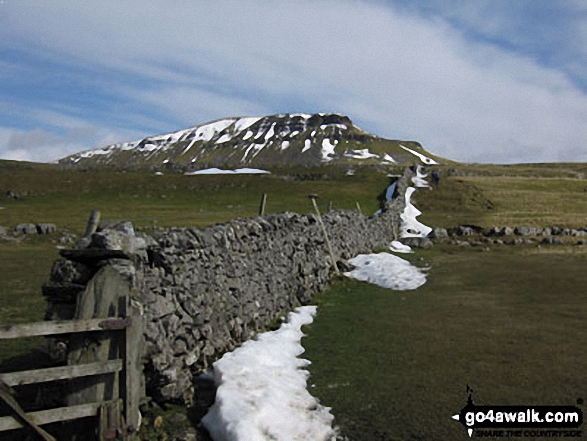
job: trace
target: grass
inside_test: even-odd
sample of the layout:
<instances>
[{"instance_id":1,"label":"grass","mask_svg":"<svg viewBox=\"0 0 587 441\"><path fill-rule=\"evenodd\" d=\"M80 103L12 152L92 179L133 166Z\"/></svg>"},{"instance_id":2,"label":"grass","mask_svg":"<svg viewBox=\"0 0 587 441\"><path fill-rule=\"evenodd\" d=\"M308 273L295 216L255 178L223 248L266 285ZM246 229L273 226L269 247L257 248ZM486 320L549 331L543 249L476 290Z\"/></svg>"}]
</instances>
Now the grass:
<instances>
[{"instance_id":1,"label":"grass","mask_svg":"<svg viewBox=\"0 0 587 441\"><path fill-rule=\"evenodd\" d=\"M6 199L0 202L0 225L12 226L22 222L51 222L80 234L83 230L90 209L100 210L105 218L131 220L137 225L182 226L203 226L258 214L262 193L268 193L266 214L286 211L309 212L313 209L306 195L317 192L321 207L325 210L330 200L335 208L354 209L357 200L368 214L378 209L377 195L385 188L388 180L384 173L378 173L373 169L362 169L354 176L345 176L346 168L307 169L278 171L271 175L199 176L186 176L179 174L168 174L157 176L150 172L91 171L60 170L57 166L15 163L0 161L0 195L10 190L21 194L21 200Z\"/></svg>"},{"instance_id":2,"label":"grass","mask_svg":"<svg viewBox=\"0 0 587 441\"><path fill-rule=\"evenodd\" d=\"M548 227L558 225L569 227L580 227L587 226L587 179L567 178L542 178L503 176L477 176L459 177L451 176L441 181L434 191L420 191L415 194L414 198L423 215L419 218L425 224L444 227L454 226L460 224L474 224L487 228L493 226L529 226Z\"/></svg>"},{"instance_id":3,"label":"grass","mask_svg":"<svg viewBox=\"0 0 587 441\"><path fill-rule=\"evenodd\" d=\"M352 280L340 281L314 299L319 303L319 312L314 323L307 328L303 344L307 350L304 356L312 361L310 382L315 384L313 392L325 406L330 406L343 434L353 440L408 440L467 439L463 426L449 418L464 406L467 396L465 390L468 383L474 390L477 404L574 404L577 398L586 396L585 377L587 370L584 343L587 339L587 293L584 288L587 283L587 254L568 250L562 254L526 248L501 250L483 253L473 249L454 251L441 248L417 254L432 266L427 283L415 291L396 292Z\"/></svg>"},{"instance_id":4,"label":"grass","mask_svg":"<svg viewBox=\"0 0 587 441\"><path fill-rule=\"evenodd\" d=\"M0 314L0 323L18 323L44 320L45 301L41 294L41 285L48 280L51 264L58 256L54 246L46 240L35 238L17 244L0 242L0 297L1 301ZM0 370L9 371L19 367L19 364L27 363L36 364L45 362L39 358L38 348L43 339L39 338L0 340ZM16 360L24 354L29 354L24 360Z\"/></svg>"}]
</instances>

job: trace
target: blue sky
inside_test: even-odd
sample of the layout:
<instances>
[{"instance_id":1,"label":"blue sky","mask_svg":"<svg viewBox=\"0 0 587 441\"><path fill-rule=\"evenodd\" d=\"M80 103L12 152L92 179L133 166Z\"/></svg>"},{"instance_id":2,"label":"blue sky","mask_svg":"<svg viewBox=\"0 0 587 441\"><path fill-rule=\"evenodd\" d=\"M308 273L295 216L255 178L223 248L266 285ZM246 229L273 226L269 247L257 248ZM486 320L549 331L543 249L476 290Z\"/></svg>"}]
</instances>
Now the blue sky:
<instances>
[{"instance_id":1,"label":"blue sky","mask_svg":"<svg viewBox=\"0 0 587 441\"><path fill-rule=\"evenodd\" d=\"M81 150L177 130L222 117L297 112L336 112L346 114L361 127L384 138L419 140L429 151L455 160L502 163L587 160L587 2L580 0L547 1L543 0L396 1L322 0L173 1L103 0L99 2L3 0L0 5L0 158L40 161L51 161Z\"/></svg>"}]
</instances>

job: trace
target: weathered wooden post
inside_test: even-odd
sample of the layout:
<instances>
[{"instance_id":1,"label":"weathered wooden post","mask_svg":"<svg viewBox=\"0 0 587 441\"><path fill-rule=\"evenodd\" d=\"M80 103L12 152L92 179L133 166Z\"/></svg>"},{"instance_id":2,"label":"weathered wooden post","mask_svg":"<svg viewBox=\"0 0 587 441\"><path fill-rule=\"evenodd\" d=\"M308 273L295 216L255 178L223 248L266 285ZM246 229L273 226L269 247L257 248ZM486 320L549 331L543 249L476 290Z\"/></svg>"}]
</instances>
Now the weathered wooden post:
<instances>
[{"instance_id":1,"label":"weathered wooden post","mask_svg":"<svg viewBox=\"0 0 587 441\"><path fill-rule=\"evenodd\" d=\"M267 198L267 194L265 193L263 193L261 202L259 210L259 215L261 216L265 215L265 210Z\"/></svg>"},{"instance_id":2,"label":"weathered wooden post","mask_svg":"<svg viewBox=\"0 0 587 441\"><path fill-rule=\"evenodd\" d=\"M101 212L93 210L90 213L90 214L84 235L84 237L89 237L94 233L95 233L99 224L101 216Z\"/></svg>"},{"instance_id":3,"label":"weathered wooden post","mask_svg":"<svg viewBox=\"0 0 587 441\"><path fill-rule=\"evenodd\" d=\"M340 276L340 272L337 266L333 251L331 247L329 239L323 222L321 216L316 200L319 195L313 194L308 195L312 202L317 215L318 221L324 236L327 247L332 261L332 265L334 270Z\"/></svg>"}]
</instances>

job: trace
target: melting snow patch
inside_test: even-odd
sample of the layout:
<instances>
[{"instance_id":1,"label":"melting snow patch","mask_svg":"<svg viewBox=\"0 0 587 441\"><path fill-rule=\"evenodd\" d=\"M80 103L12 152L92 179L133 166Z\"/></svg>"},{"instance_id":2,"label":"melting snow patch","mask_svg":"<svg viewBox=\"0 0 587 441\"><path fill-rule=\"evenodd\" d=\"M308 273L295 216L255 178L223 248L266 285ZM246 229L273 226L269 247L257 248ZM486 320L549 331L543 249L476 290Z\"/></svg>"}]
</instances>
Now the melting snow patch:
<instances>
[{"instance_id":1,"label":"melting snow patch","mask_svg":"<svg viewBox=\"0 0 587 441\"><path fill-rule=\"evenodd\" d=\"M359 159L377 158L380 156L379 155L372 153L367 149L362 149L360 150L354 150L353 149L351 153L345 153L344 156L352 158Z\"/></svg>"},{"instance_id":2,"label":"melting snow patch","mask_svg":"<svg viewBox=\"0 0 587 441\"><path fill-rule=\"evenodd\" d=\"M223 134L215 143L215 144L219 144L224 143L232 139L231 135L229 134Z\"/></svg>"},{"instance_id":3,"label":"melting snow patch","mask_svg":"<svg viewBox=\"0 0 587 441\"><path fill-rule=\"evenodd\" d=\"M274 123L273 123L270 128L266 135L265 134L265 138L264 136L266 143L269 139L269 138L273 137L274 133L274 129L276 124Z\"/></svg>"},{"instance_id":4,"label":"melting snow patch","mask_svg":"<svg viewBox=\"0 0 587 441\"><path fill-rule=\"evenodd\" d=\"M220 132L229 126L235 121L232 119L225 119L219 121L213 122L197 128L195 132L194 142L198 140L209 141L212 139L215 134Z\"/></svg>"},{"instance_id":5,"label":"melting snow patch","mask_svg":"<svg viewBox=\"0 0 587 441\"><path fill-rule=\"evenodd\" d=\"M281 149L282 151L288 148L290 144L290 142L288 141L283 141L281 145Z\"/></svg>"},{"instance_id":6,"label":"melting snow patch","mask_svg":"<svg viewBox=\"0 0 587 441\"><path fill-rule=\"evenodd\" d=\"M386 153L384 156L383 160L389 162L395 163L396 162L393 157L392 157L388 154Z\"/></svg>"},{"instance_id":7,"label":"melting snow patch","mask_svg":"<svg viewBox=\"0 0 587 441\"><path fill-rule=\"evenodd\" d=\"M438 164L435 160L431 159L420 153L410 149L400 144L400 147L405 150L420 158L422 162L428 165L434 165Z\"/></svg>"},{"instance_id":8,"label":"melting snow patch","mask_svg":"<svg viewBox=\"0 0 587 441\"><path fill-rule=\"evenodd\" d=\"M331 124L324 124L320 126L320 129L323 130L327 128L328 127L335 127L344 130L348 129L347 128L347 126L343 124L340 124L335 123Z\"/></svg>"},{"instance_id":9,"label":"melting snow patch","mask_svg":"<svg viewBox=\"0 0 587 441\"><path fill-rule=\"evenodd\" d=\"M302 153L303 153L309 149L311 148L311 140L307 139L306 139L304 143L304 148L302 149Z\"/></svg>"},{"instance_id":10,"label":"melting snow patch","mask_svg":"<svg viewBox=\"0 0 587 441\"><path fill-rule=\"evenodd\" d=\"M413 252L411 248L409 246L402 243L398 241L395 240L390 243L389 249L393 252L400 253L411 253Z\"/></svg>"},{"instance_id":11,"label":"melting snow patch","mask_svg":"<svg viewBox=\"0 0 587 441\"><path fill-rule=\"evenodd\" d=\"M424 174L422 170L422 166L417 166L416 176L412 177L412 181L415 186L415 187L422 188L428 188L430 187L426 180L423 178L427 177L427 174Z\"/></svg>"},{"instance_id":12,"label":"melting snow patch","mask_svg":"<svg viewBox=\"0 0 587 441\"><path fill-rule=\"evenodd\" d=\"M217 386L216 401L202 421L215 440L229 440L262 441L270 439L279 441L308 440L325 440L334 439L335 433L331 426L333 419L329 408L323 406L306 390L309 373L304 369L310 362L297 357L305 351L300 342L303 335L301 327L312 322L316 310L316 306L303 306L289 314L288 321L277 330L260 334L256 340L246 342L239 348L225 355L213 364L215 382Z\"/></svg>"},{"instance_id":13,"label":"melting snow patch","mask_svg":"<svg viewBox=\"0 0 587 441\"><path fill-rule=\"evenodd\" d=\"M240 118L235 124L234 127L235 131L239 132L244 130L248 128L254 124L262 118L260 117L242 117L244 118Z\"/></svg>"},{"instance_id":14,"label":"melting snow patch","mask_svg":"<svg viewBox=\"0 0 587 441\"><path fill-rule=\"evenodd\" d=\"M334 155L335 151L335 145L331 143L330 139L329 138L325 138L322 142L322 160L325 161L330 161L332 160L331 155Z\"/></svg>"},{"instance_id":15,"label":"melting snow patch","mask_svg":"<svg viewBox=\"0 0 587 441\"><path fill-rule=\"evenodd\" d=\"M356 267L352 272L343 273L347 276L362 281L366 281L385 288L389 288L395 290L413 290L423 285L426 281L426 277L420 269L412 265L407 261L401 258L388 253L359 255L348 262Z\"/></svg>"},{"instance_id":16,"label":"melting snow patch","mask_svg":"<svg viewBox=\"0 0 587 441\"><path fill-rule=\"evenodd\" d=\"M242 139L245 140L250 138L253 134L253 132L249 130L248 130L246 134L244 135Z\"/></svg>"},{"instance_id":17,"label":"melting snow patch","mask_svg":"<svg viewBox=\"0 0 587 441\"><path fill-rule=\"evenodd\" d=\"M421 213L416 207L411 204L411 196L416 189L413 187L407 187L405 194L405 201L406 205L404 211L400 216L401 220L402 220L400 228L402 237L427 237L432 230L432 229L416 220L416 217L420 215Z\"/></svg>"},{"instance_id":18,"label":"melting snow patch","mask_svg":"<svg viewBox=\"0 0 587 441\"><path fill-rule=\"evenodd\" d=\"M241 168L233 170L227 170L216 168L209 168L211 169L206 169L189 172L184 173L189 176L196 175L201 175L222 174L268 174L271 172L267 171L258 169L246 168Z\"/></svg>"}]
</instances>

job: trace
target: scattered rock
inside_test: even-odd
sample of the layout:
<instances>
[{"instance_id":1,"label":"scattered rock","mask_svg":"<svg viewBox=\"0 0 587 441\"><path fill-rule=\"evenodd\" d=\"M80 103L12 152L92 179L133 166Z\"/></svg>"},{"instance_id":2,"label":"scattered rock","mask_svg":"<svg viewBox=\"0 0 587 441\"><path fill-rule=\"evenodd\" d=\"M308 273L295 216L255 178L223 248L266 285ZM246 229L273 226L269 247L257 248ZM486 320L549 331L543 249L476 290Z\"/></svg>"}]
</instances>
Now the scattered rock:
<instances>
[{"instance_id":1,"label":"scattered rock","mask_svg":"<svg viewBox=\"0 0 587 441\"><path fill-rule=\"evenodd\" d=\"M40 234L46 234L44 235L55 233L56 231L56 225L51 223L38 223L40 224L36 224L37 233Z\"/></svg>"},{"instance_id":2,"label":"scattered rock","mask_svg":"<svg viewBox=\"0 0 587 441\"><path fill-rule=\"evenodd\" d=\"M16 225L14 229L14 232L18 234L23 234L27 235L36 234L38 233L36 225L32 223L22 223L17 225Z\"/></svg>"},{"instance_id":3,"label":"scattered rock","mask_svg":"<svg viewBox=\"0 0 587 441\"><path fill-rule=\"evenodd\" d=\"M438 227L439 228L434 228L431 234L431 237L437 239L444 239L449 237L448 231L446 229Z\"/></svg>"},{"instance_id":4,"label":"scattered rock","mask_svg":"<svg viewBox=\"0 0 587 441\"><path fill-rule=\"evenodd\" d=\"M403 238L399 239L400 242L413 248L430 248L434 246L433 242L428 238L418 237L410 237L406 238Z\"/></svg>"}]
</instances>

